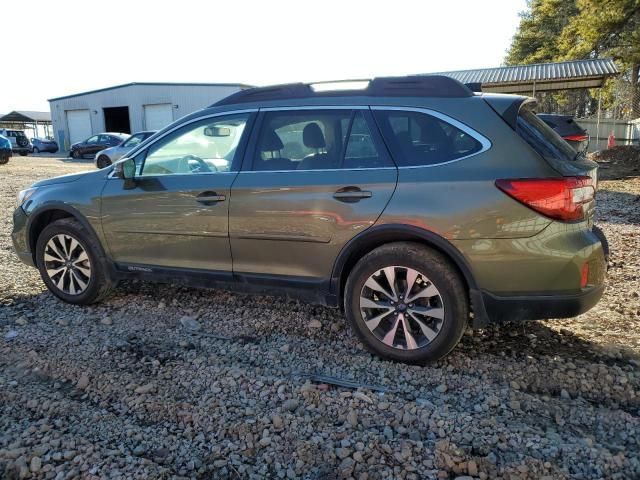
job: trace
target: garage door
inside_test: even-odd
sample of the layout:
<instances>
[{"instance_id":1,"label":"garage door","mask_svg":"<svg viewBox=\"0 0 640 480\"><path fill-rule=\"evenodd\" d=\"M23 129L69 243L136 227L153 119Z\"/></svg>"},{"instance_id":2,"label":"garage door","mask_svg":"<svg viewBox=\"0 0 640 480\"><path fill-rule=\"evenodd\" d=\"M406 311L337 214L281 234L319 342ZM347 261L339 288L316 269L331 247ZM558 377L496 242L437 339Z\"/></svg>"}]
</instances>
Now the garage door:
<instances>
[{"instance_id":1,"label":"garage door","mask_svg":"<svg viewBox=\"0 0 640 480\"><path fill-rule=\"evenodd\" d=\"M146 130L159 130L173 122L173 110L171 104L156 104L152 105L144 105L145 121L145 126Z\"/></svg>"},{"instance_id":2,"label":"garage door","mask_svg":"<svg viewBox=\"0 0 640 480\"><path fill-rule=\"evenodd\" d=\"M66 111L70 142L71 144L82 141L92 135L91 120L89 110L69 110L71 111Z\"/></svg>"}]
</instances>

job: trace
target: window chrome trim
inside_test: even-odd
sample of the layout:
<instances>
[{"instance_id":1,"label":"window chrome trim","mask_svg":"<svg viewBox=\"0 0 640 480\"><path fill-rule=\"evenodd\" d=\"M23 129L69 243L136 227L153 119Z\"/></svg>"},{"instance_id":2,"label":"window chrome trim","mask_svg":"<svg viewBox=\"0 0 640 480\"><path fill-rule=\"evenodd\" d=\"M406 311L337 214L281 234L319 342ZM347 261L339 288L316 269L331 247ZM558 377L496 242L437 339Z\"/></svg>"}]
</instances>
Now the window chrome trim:
<instances>
[{"instance_id":1,"label":"window chrome trim","mask_svg":"<svg viewBox=\"0 0 640 480\"><path fill-rule=\"evenodd\" d=\"M439 119L455 127L469 135L480 143L482 147L479 151L449 161L432 164L405 166L398 166L399 170L422 168L431 168L446 165L464 160L483 153L492 148L492 142L487 138L467 125L443 113L427 108L372 105L370 110L383 111L402 111L422 113Z\"/></svg>"},{"instance_id":2,"label":"window chrome trim","mask_svg":"<svg viewBox=\"0 0 640 480\"><path fill-rule=\"evenodd\" d=\"M158 137L153 139L153 141L147 144L145 139L141 144L134 148L124 156L121 158L131 158L138 154L143 150L148 148L155 144L166 136L183 127L202 120L210 118L247 113L256 113L260 110L257 108L249 108L251 109L234 110L215 113L201 116L179 124L168 130ZM229 173L238 173L240 170L232 172L205 172L210 174ZM113 168L106 179L113 179ZM172 176L176 174L167 174L166 176ZM153 138L156 134L146 139Z\"/></svg>"}]
</instances>

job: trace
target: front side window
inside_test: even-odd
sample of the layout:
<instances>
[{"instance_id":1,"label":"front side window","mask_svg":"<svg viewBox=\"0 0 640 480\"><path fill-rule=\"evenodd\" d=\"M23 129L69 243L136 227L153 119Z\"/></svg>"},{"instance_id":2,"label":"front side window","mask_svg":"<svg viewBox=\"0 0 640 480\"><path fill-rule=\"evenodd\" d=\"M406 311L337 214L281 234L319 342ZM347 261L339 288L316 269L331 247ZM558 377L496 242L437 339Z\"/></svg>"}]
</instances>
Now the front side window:
<instances>
[{"instance_id":1,"label":"front side window","mask_svg":"<svg viewBox=\"0 0 640 480\"><path fill-rule=\"evenodd\" d=\"M90 138L86 140L86 144L97 144L98 142L98 138L100 138L96 135L97 136L90 137Z\"/></svg>"},{"instance_id":2,"label":"front side window","mask_svg":"<svg viewBox=\"0 0 640 480\"><path fill-rule=\"evenodd\" d=\"M471 155L478 152L482 149L482 144L475 138L452 124L428 114L414 111L379 110L374 112L377 122L398 166L415 166L432 165L446 162Z\"/></svg>"},{"instance_id":3,"label":"front side window","mask_svg":"<svg viewBox=\"0 0 640 480\"><path fill-rule=\"evenodd\" d=\"M354 111L346 110L309 110L274 112L265 113L257 143L253 164L253 170L320 170L346 168L373 168L383 166L388 166L386 157L381 157L378 153L366 120L361 111Z\"/></svg>"},{"instance_id":4,"label":"front side window","mask_svg":"<svg viewBox=\"0 0 640 480\"><path fill-rule=\"evenodd\" d=\"M168 135L149 147L142 169L141 176L180 174L194 174L237 171L237 153L249 116L247 114L224 117L216 117L199 121L188 125Z\"/></svg>"}]
</instances>

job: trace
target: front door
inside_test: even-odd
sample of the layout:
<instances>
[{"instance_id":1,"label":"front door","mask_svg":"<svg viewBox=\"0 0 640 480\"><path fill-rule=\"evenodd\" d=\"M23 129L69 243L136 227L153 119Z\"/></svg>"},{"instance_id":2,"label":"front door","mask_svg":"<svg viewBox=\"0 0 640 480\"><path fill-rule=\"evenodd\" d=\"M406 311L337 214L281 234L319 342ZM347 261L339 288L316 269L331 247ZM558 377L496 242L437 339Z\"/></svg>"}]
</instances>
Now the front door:
<instances>
[{"instance_id":1,"label":"front door","mask_svg":"<svg viewBox=\"0 0 640 480\"><path fill-rule=\"evenodd\" d=\"M311 287L328 280L338 253L349 240L375 223L390 199L396 185L397 171L380 140L368 109L340 109L273 110L261 113L260 126L244 165L233 186L230 210L230 233L235 275L306 283Z\"/></svg>"},{"instance_id":2,"label":"front door","mask_svg":"<svg viewBox=\"0 0 640 480\"><path fill-rule=\"evenodd\" d=\"M250 121L250 113L211 117L186 124L158 139L135 158L140 165L134 182L113 178L108 180L102 194L102 223L109 250L113 260L134 270L142 265L195 270L230 273L232 269L228 230L228 212L231 186L237 174Z\"/></svg>"}]
</instances>

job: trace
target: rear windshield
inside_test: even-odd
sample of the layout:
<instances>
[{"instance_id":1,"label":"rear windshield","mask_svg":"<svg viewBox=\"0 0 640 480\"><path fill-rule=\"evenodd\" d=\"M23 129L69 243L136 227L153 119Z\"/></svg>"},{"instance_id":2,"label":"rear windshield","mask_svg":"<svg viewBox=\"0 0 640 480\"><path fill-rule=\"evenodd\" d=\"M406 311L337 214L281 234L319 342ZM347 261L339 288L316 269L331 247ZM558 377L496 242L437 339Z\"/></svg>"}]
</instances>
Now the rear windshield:
<instances>
[{"instance_id":1,"label":"rear windshield","mask_svg":"<svg viewBox=\"0 0 640 480\"><path fill-rule=\"evenodd\" d=\"M516 132L545 159L552 162L555 160L571 161L576 158L576 151L566 142L549 126L542 120L525 104L521 108L518 115Z\"/></svg>"}]
</instances>

